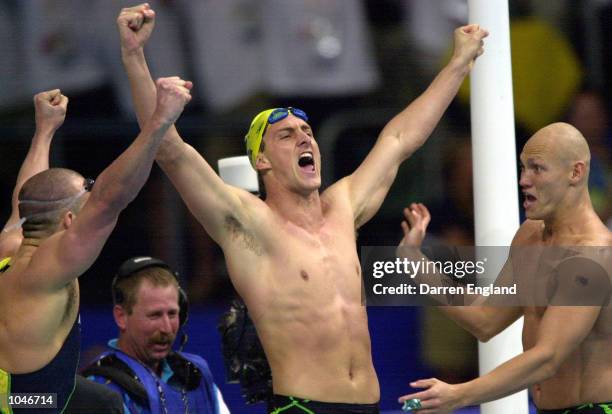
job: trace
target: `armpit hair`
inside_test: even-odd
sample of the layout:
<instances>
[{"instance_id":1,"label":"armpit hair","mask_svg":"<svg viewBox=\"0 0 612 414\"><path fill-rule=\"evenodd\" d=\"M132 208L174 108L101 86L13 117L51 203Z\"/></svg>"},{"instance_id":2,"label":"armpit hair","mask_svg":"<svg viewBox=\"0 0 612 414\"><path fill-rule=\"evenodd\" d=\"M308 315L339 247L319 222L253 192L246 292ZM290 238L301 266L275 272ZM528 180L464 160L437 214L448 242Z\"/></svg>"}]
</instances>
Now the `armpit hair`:
<instances>
[{"instance_id":1,"label":"armpit hair","mask_svg":"<svg viewBox=\"0 0 612 414\"><path fill-rule=\"evenodd\" d=\"M246 249L250 250L258 256L260 256L264 253L261 245L252 234L246 231L241 223L232 215L226 216L224 221L225 225L225 228L230 236L231 239L240 243Z\"/></svg>"},{"instance_id":2,"label":"armpit hair","mask_svg":"<svg viewBox=\"0 0 612 414\"><path fill-rule=\"evenodd\" d=\"M62 320L63 322L72 312L72 310L75 305L78 304L78 296L76 286L77 281L72 280L66 287L68 297Z\"/></svg>"}]
</instances>

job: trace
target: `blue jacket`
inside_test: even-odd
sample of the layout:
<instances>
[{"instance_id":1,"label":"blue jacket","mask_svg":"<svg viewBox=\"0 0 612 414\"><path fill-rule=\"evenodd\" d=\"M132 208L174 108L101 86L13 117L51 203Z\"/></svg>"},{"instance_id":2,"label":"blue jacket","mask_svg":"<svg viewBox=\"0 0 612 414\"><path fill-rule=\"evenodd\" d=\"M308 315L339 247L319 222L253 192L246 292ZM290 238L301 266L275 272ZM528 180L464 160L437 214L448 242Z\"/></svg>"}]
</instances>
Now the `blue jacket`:
<instances>
[{"instance_id":1,"label":"blue jacket","mask_svg":"<svg viewBox=\"0 0 612 414\"><path fill-rule=\"evenodd\" d=\"M122 395L126 414L163 414L188 413L219 414L221 406L227 411L212 376L206 361L198 355L181 352L172 353L162 361L162 373L160 377L138 361L116 348L116 340L108 343L112 349L100 355L84 372L92 380L105 385L117 391Z\"/></svg>"}]
</instances>

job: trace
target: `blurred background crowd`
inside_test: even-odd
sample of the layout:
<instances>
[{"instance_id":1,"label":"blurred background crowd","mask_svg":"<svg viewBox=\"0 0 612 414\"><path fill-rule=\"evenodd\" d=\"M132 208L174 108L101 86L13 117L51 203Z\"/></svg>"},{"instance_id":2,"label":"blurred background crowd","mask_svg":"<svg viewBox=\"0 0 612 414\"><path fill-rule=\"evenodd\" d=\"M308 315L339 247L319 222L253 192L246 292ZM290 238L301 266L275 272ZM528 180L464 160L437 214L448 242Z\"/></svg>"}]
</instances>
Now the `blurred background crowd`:
<instances>
[{"instance_id":1,"label":"blurred background crowd","mask_svg":"<svg viewBox=\"0 0 612 414\"><path fill-rule=\"evenodd\" d=\"M351 172L367 154L384 123L422 92L448 59L454 29L468 21L468 0L149 0L157 15L157 27L146 51L154 77L177 75L194 81L193 99L178 123L179 132L216 168L218 158L244 154L243 138L252 116L265 107L294 106L307 111L321 149L324 186ZM9 216L11 191L34 129L32 96L40 91L59 87L70 99L66 123L57 133L52 148L51 166L65 166L93 178L138 135L126 77L121 64L115 20L120 8L135 4L116 0L0 0L0 155L0 194L6 202L0 205L4 218ZM612 228L612 137L608 118L612 99L612 0L510 0L512 53L517 149L538 129L551 122L566 121L576 126L587 137L592 153L590 184L593 202L602 219ZM110 282L118 265L130 256L149 254L162 258L178 270L192 303L221 310L234 296L220 250L193 219L166 178L156 167L143 191L125 212L96 264L80 280L83 309L102 309L110 321ZM395 245L401 237L402 208L414 200L426 203L432 212L431 237L448 244L473 245L473 220L469 105L469 87L466 83L429 142L405 164L379 214L359 232L359 245ZM431 310L409 312L411 338L422 354L409 353L441 378L453 381L474 375L476 344Z\"/></svg>"}]
</instances>

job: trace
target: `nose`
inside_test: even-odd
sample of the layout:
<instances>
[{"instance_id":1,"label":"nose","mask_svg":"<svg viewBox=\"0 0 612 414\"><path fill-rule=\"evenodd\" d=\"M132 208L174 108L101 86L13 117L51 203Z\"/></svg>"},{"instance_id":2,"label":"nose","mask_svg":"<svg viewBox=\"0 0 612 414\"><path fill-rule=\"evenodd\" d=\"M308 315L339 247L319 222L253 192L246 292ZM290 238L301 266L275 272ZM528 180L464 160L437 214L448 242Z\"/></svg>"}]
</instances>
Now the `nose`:
<instances>
[{"instance_id":1,"label":"nose","mask_svg":"<svg viewBox=\"0 0 612 414\"><path fill-rule=\"evenodd\" d=\"M519 184L521 188L527 188L531 186L531 182L528 176L528 174L524 169L522 172L521 170Z\"/></svg>"},{"instance_id":2,"label":"nose","mask_svg":"<svg viewBox=\"0 0 612 414\"><path fill-rule=\"evenodd\" d=\"M165 314L161 319L160 322L159 330L163 333L172 333L172 322L169 316L170 315Z\"/></svg>"},{"instance_id":3,"label":"nose","mask_svg":"<svg viewBox=\"0 0 612 414\"><path fill-rule=\"evenodd\" d=\"M300 130L299 135L299 140L298 145L302 146L303 145L310 144L312 140L312 136L311 136L305 132Z\"/></svg>"}]
</instances>

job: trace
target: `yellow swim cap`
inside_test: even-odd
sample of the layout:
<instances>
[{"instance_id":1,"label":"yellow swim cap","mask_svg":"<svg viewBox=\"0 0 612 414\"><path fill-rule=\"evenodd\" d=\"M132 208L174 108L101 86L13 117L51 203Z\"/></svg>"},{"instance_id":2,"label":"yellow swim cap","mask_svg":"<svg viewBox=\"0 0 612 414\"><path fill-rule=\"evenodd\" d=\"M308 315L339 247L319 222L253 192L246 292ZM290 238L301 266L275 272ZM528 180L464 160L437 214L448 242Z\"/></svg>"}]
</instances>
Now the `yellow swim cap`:
<instances>
[{"instance_id":1,"label":"yellow swim cap","mask_svg":"<svg viewBox=\"0 0 612 414\"><path fill-rule=\"evenodd\" d=\"M266 128L269 124L273 124L284 119L290 114L307 122L308 118L307 114L302 110L294 107L288 107L284 108L274 108L265 110L256 115L252 121L248 132L245 137L246 151L253 168L255 168L256 160Z\"/></svg>"},{"instance_id":2,"label":"yellow swim cap","mask_svg":"<svg viewBox=\"0 0 612 414\"><path fill-rule=\"evenodd\" d=\"M268 109L261 112L254 117L249 128L248 132L245 137L245 142L247 154L253 168L255 168L256 161L260 148L264 133L268 124L268 119L270 115L276 108Z\"/></svg>"}]
</instances>

